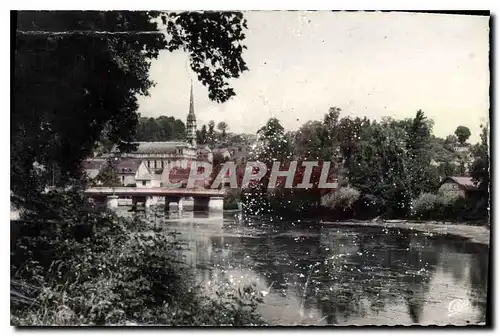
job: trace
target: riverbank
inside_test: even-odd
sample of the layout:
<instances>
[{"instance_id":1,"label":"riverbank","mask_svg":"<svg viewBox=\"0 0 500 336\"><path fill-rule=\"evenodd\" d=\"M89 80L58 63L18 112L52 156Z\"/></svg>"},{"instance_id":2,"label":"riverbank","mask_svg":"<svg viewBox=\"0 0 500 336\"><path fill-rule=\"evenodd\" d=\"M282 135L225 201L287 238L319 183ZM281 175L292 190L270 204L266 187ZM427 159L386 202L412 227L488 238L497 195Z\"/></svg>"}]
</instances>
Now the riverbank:
<instances>
[{"instance_id":1,"label":"riverbank","mask_svg":"<svg viewBox=\"0 0 500 336\"><path fill-rule=\"evenodd\" d=\"M459 236L468 239L472 242L489 246L490 242L490 229L484 226L475 226L471 225L437 222L419 222L389 220L391 221L375 222L341 221L342 222L324 221L320 221L321 224L334 226L337 225L342 226L367 227L398 228L442 235Z\"/></svg>"}]
</instances>

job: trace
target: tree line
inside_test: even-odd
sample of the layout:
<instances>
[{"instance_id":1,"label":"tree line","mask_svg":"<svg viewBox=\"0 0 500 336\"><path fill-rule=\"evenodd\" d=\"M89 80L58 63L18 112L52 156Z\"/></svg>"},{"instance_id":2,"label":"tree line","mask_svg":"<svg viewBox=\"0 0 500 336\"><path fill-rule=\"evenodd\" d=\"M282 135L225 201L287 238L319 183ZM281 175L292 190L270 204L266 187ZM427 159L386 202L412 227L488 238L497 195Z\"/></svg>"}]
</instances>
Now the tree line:
<instances>
[{"instance_id":1,"label":"tree line","mask_svg":"<svg viewBox=\"0 0 500 336\"><path fill-rule=\"evenodd\" d=\"M156 118L150 117L143 117L139 118L136 129L135 138L136 141L143 141L147 142L152 141L185 141L186 137L186 124L181 120L173 117L161 116ZM196 139L198 144L205 144L213 147L216 143L224 143L231 139L231 135L228 133L229 127L227 123L223 121L216 124L213 120L209 120L208 124L204 124L196 130Z\"/></svg>"},{"instance_id":2,"label":"tree line","mask_svg":"<svg viewBox=\"0 0 500 336\"><path fill-rule=\"evenodd\" d=\"M435 193L444 177L458 174L464 175L463 166L468 165L470 175L481 191L481 195L471 206L483 217L487 213L489 176L488 169L488 125L482 125L481 142L470 147L470 154L475 160L470 164L463 162L458 166L450 161L456 159L453 149L455 138L441 139L432 135L433 121L427 118L422 110L417 111L414 117L400 120L384 117L380 122L366 118L340 117L341 109L334 107L324 117L322 121L307 121L297 132L286 132L278 119L272 117L258 132L259 145L252 154L252 159L266 163L269 169L274 161L308 160L331 161L341 191L347 196L339 199L339 191L329 195L315 187L309 190L293 189L277 189L269 192L264 178L259 187L243 191L241 198L252 206L254 211L272 212L277 209L289 211L313 211L323 205L331 204L331 199L337 199L344 216L346 210L352 216L354 202L359 208L358 213L381 215L392 218L406 218L412 214L412 205L422 194ZM471 134L467 127L459 126L454 136L459 144L464 145ZM445 152L448 157L436 158L436 147L441 147L441 155ZM435 164L431 163L437 160L451 160Z\"/></svg>"}]
</instances>

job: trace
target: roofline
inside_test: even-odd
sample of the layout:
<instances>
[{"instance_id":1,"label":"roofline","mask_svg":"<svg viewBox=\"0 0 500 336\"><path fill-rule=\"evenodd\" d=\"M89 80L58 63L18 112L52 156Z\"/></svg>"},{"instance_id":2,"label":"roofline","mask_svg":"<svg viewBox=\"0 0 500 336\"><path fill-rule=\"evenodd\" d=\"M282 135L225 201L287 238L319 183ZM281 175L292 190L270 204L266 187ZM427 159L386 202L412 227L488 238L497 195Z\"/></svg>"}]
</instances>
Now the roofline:
<instances>
[{"instance_id":1,"label":"roofline","mask_svg":"<svg viewBox=\"0 0 500 336\"><path fill-rule=\"evenodd\" d=\"M444 178L440 184L441 187L446 181L450 180L454 183L456 184L462 189L466 191L471 190L477 190L478 188L478 187L474 185L472 186L467 186L460 183L453 179L459 177L464 177L469 178L471 177L461 176L448 176Z\"/></svg>"}]
</instances>

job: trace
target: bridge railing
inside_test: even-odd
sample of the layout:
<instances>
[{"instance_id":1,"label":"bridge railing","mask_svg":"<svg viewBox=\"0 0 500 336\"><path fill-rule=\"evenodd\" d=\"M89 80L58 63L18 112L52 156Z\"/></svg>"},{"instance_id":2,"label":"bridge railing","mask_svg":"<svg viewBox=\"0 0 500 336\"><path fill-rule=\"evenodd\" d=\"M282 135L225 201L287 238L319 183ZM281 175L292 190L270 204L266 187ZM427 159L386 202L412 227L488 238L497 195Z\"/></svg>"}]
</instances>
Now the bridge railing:
<instances>
[{"instance_id":1,"label":"bridge railing","mask_svg":"<svg viewBox=\"0 0 500 336\"><path fill-rule=\"evenodd\" d=\"M85 193L90 194L123 194L136 195L149 194L166 195L170 194L197 195L207 195L220 196L225 194L225 190L203 189L180 189L158 188L144 188L122 187L111 188L109 187L93 187L85 190Z\"/></svg>"}]
</instances>

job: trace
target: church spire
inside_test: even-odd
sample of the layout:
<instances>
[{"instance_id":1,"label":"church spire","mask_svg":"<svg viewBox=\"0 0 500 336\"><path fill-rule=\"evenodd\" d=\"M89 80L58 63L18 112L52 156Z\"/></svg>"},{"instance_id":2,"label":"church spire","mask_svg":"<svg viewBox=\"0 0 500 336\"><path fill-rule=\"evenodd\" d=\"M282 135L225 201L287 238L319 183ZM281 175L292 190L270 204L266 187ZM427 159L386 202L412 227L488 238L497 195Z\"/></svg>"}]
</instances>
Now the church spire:
<instances>
[{"instance_id":1,"label":"church spire","mask_svg":"<svg viewBox=\"0 0 500 336\"><path fill-rule=\"evenodd\" d=\"M189 114L187 115L192 116L195 118L194 109L193 89L193 84L191 79L191 86L190 97L190 101Z\"/></svg>"},{"instance_id":2,"label":"church spire","mask_svg":"<svg viewBox=\"0 0 500 336\"><path fill-rule=\"evenodd\" d=\"M194 110L193 86L193 85L192 81L191 79L190 101L189 112L188 112L186 128L186 137L189 143L194 147L196 147L196 118Z\"/></svg>"}]
</instances>

